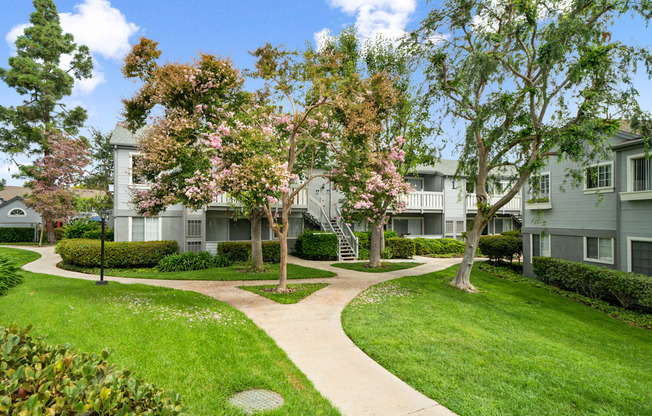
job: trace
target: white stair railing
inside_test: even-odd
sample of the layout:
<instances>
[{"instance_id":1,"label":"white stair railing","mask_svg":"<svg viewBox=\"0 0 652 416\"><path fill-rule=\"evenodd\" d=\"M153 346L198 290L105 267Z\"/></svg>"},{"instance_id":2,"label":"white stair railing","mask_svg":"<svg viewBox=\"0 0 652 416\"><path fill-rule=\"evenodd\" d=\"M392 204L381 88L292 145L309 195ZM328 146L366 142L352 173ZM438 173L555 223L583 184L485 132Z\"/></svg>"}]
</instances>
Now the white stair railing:
<instances>
[{"instance_id":1,"label":"white stair railing","mask_svg":"<svg viewBox=\"0 0 652 416\"><path fill-rule=\"evenodd\" d=\"M337 222L345 237L353 251L356 258L358 257L358 239L353 232L349 226L344 220L340 211L339 207L336 207L337 218Z\"/></svg>"}]
</instances>

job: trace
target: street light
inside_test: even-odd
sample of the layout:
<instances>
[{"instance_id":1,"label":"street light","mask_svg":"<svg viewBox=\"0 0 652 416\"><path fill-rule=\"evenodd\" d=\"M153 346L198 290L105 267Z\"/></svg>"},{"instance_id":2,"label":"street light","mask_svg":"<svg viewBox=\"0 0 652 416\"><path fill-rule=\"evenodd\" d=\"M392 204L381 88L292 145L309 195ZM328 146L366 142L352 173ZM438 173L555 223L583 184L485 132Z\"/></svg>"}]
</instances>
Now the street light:
<instances>
[{"instance_id":1,"label":"street light","mask_svg":"<svg viewBox=\"0 0 652 416\"><path fill-rule=\"evenodd\" d=\"M101 261L100 280L96 281L96 285L107 285L109 282L104 280L104 274L105 252L105 223L109 216L112 210L103 209L99 211L99 215L101 220Z\"/></svg>"}]
</instances>

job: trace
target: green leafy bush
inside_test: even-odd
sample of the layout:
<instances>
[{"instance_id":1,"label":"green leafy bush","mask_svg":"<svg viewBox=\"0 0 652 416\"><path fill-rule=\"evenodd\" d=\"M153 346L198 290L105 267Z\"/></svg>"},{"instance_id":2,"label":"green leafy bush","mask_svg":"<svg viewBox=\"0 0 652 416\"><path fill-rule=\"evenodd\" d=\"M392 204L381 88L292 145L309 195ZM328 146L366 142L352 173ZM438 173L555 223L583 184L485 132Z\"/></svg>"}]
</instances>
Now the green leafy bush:
<instances>
[{"instance_id":1,"label":"green leafy bush","mask_svg":"<svg viewBox=\"0 0 652 416\"><path fill-rule=\"evenodd\" d=\"M200 270L218 267L225 267L231 265L227 254L220 254L214 257L211 253L205 252L196 253L192 252L187 252L185 253L178 253L165 256L157 265L158 270L165 272L178 272Z\"/></svg>"},{"instance_id":2,"label":"green leafy bush","mask_svg":"<svg viewBox=\"0 0 652 416\"><path fill-rule=\"evenodd\" d=\"M319 231L305 230L298 238L293 251L295 255L301 258L312 260L338 260L338 246L339 242L336 234Z\"/></svg>"},{"instance_id":3,"label":"green leafy bush","mask_svg":"<svg viewBox=\"0 0 652 416\"><path fill-rule=\"evenodd\" d=\"M522 253L522 239L507 235L489 235L485 236L481 236L478 245L481 254L487 257L495 263L497 261L503 259L511 261L514 257L519 257Z\"/></svg>"},{"instance_id":4,"label":"green leafy bush","mask_svg":"<svg viewBox=\"0 0 652 416\"><path fill-rule=\"evenodd\" d=\"M533 257L533 270L537 277L544 282L564 289L576 292L594 299L601 299L616 302L623 308L628 308L635 305L652 308L652 278L641 274L609 269L582 263L547 257Z\"/></svg>"},{"instance_id":5,"label":"green leafy bush","mask_svg":"<svg viewBox=\"0 0 652 416\"><path fill-rule=\"evenodd\" d=\"M63 228L64 238L67 239L75 239L88 238L83 235L91 231L100 230L101 226L99 222L95 221L89 221L85 219L80 219L70 223Z\"/></svg>"},{"instance_id":6,"label":"green leafy bush","mask_svg":"<svg viewBox=\"0 0 652 416\"><path fill-rule=\"evenodd\" d=\"M371 231L367 231L363 232L354 232L354 234L358 239L359 248L369 250L371 242ZM385 244L388 238L392 238L397 237L397 233L391 230L385 231L384 232Z\"/></svg>"},{"instance_id":7,"label":"green leafy bush","mask_svg":"<svg viewBox=\"0 0 652 416\"><path fill-rule=\"evenodd\" d=\"M101 228L94 230L92 230L84 232L81 238L88 239L97 239L101 240L102 235ZM111 228L106 228L105 231L105 241L113 241L114 239L114 230Z\"/></svg>"},{"instance_id":8,"label":"green leafy bush","mask_svg":"<svg viewBox=\"0 0 652 416\"><path fill-rule=\"evenodd\" d=\"M519 230L513 230L511 231L506 231L501 233L500 235L515 237L519 237L521 235L521 231Z\"/></svg>"},{"instance_id":9,"label":"green leafy bush","mask_svg":"<svg viewBox=\"0 0 652 416\"><path fill-rule=\"evenodd\" d=\"M396 237L392 237L387 239L386 245L386 249L387 253L385 255L386 258L403 259L412 258L415 254L415 241L412 239Z\"/></svg>"},{"instance_id":10,"label":"green leafy bush","mask_svg":"<svg viewBox=\"0 0 652 416\"><path fill-rule=\"evenodd\" d=\"M55 241L60 241L64 239L65 232L65 228L61 227L59 228L55 228L54 231Z\"/></svg>"},{"instance_id":11,"label":"green leafy bush","mask_svg":"<svg viewBox=\"0 0 652 416\"><path fill-rule=\"evenodd\" d=\"M35 233L35 229L30 227L0 227L0 243L15 243L30 242L34 241Z\"/></svg>"},{"instance_id":12,"label":"green leafy bush","mask_svg":"<svg viewBox=\"0 0 652 416\"><path fill-rule=\"evenodd\" d=\"M70 415L109 416L162 415L171 416L180 415L183 410L179 395L173 392L167 392L132 376L129 371L120 370L107 362L109 352L103 351L100 355L76 352L66 345L49 346L42 339L33 337L29 333L29 329L19 329L13 326L7 329L0 328L0 397L0 413L4 415Z\"/></svg>"},{"instance_id":13,"label":"green leafy bush","mask_svg":"<svg viewBox=\"0 0 652 416\"><path fill-rule=\"evenodd\" d=\"M179 249L177 241L148 241L146 242L105 242L105 266L118 268L127 267L151 267L157 265L165 256L177 253ZM86 239L66 239L58 244L57 251L65 262L78 266L99 267L101 256L101 241Z\"/></svg>"},{"instance_id":14,"label":"green leafy bush","mask_svg":"<svg viewBox=\"0 0 652 416\"><path fill-rule=\"evenodd\" d=\"M251 241L231 241L227 242L219 242L217 248L217 253L227 255L230 260L234 262L245 262L251 260ZM263 262L276 263L280 262L280 243L277 241L262 241Z\"/></svg>"},{"instance_id":15,"label":"green leafy bush","mask_svg":"<svg viewBox=\"0 0 652 416\"><path fill-rule=\"evenodd\" d=\"M19 268L7 257L3 255L0 255L0 296L4 295L10 288L22 283L22 277L18 274Z\"/></svg>"},{"instance_id":16,"label":"green leafy bush","mask_svg":"<svg viewBox=\"0 0 652 416\"><path fill-rule=\"evenodd\" d=\"M464 254L465 248L465 243L462 241L454 239L441 239L439 240L441 243L443 252L440 254Z\"/></svg>"},{"instance_id":17,"label":"green leafy bush","mask_svg":"<svg viewBox=\"0 0 652 416\"><path fill-rule=\"evenodd\" d=\"M443 254L443 244L439 240L435 239L419 238L415 238L415 251L416 255L434 255Z\"/></svg>"}]
</instances>

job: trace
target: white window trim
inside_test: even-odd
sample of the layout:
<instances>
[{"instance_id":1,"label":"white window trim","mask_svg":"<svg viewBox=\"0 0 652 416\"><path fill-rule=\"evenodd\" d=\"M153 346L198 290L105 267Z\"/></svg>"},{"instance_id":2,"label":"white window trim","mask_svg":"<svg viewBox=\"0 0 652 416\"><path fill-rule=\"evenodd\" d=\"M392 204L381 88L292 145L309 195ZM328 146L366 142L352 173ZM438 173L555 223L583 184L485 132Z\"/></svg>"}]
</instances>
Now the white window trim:
<instances>
[{"instance_id":1,"label":"white window trim","mask_svg":"<svg viewBox=\"0 0 652 416\"><path fill-rule=\"evenodd\" d=\"M607 193L614 192L615 188L615 183L616 179L615 174L615 167L613 161L608 161L595 164L589 166L585 169L585 173L583 182L584 192L586 194L603 193ZM589 169L594 167L607 166L607 165L611 166L611 186L603 187L587 188L587 184L586 175Z\"/></svg>"},{"instance_id":2,"label":"white window trim","mask_svg":"<svg viewBox=\"0 0 652 416\"><path fill-rule=\"evenodd\" d=\"M11 208L6 216L14 218L15 217L26 217L27 215L26 211L24 209L18 207L12 208ZM15 210L19 210L23 213L21 214L10 214Z\"/></svg>"},{"instance_id":3,"label":"white window trim","mask_svg":"<svg viewBox=\"0 0 652 416\"><path fill-rule=\"evenodd\" d=\"M533 255L533 237L534 235L538 235L540 239L540 252L541 250L541 238L544 234L542 233L540 234L530 234L530 261L531 263L534 256ZM551 239L551 235L547 234L545 234L548 238L548 251L550 254L547 256L545 256L540 253L538 257L551 257Z\"/></svg>"},{"instance_id":4,"label":"white window trim","mask_svg":"<svg viewBox=\"0 0 652 416\"><path fill-rule=\"evenodd\" d=\"M611 240L611 260L607 260L597 259L587 257L587 240L589 237L583 236L583 257L584 261L589 262L595 263L608 264L612 265L615 264L615 239L607 237L590 237L592 238L598 238L598 253L599 251L599 239L607 239Z\"/></svg>"},{"instance_id":5,"label":"white window trim","mask_svg":"<svg viewBox=\"0 0 652 416\"><path fill-rule=\"evenodd\" d=\"M632 242L635 241L648 242L652 242L652 238L646 237L634 237L628 236L627 239L627 270L628 272L632 272Z\"/></svg>"},{"instance_id":6,"label":"white window trim","mask_svg":"<svg viewBox=\"0 0 652 416\"><path fill-rule=\"evenodd\" d=\"M133 229L133 218L146 218L144 217L127 217L129 218L128 225L128 241L131 242L133 241L132 231ZM158 239L156 240L144 240L147 241L162 241L162 221L160 215L159 217L155 217L153 218L157 218L158 224Z\"/></svg>"},{"instance_id":7,"label":"white window trim","mask_svg":"<svg viewBox=\"0 0 652 416\"><path fill-rule=\"evenodd\" d=\"M420 220L421 224L421 231L419 235L424 235L424 218L422 217L395 217L393 218L392 219L392 231L395 231L394 222L396 220Z\"/></svg>"},{"instance_id":8,"label":"white window trim","mask_svg":"<svg viewBox=\"0 0 652 416\"><path fill-rule=\"evenodd\" d=\"M631 155L627 157L627 193L632 193L636 194L641 193L652 193L652 190L637 191L633 191L633 165L632 161L635 159L640 159L646 157L645 153L641 153L639 154Z\"/></svg>"},{"instance_id":9,"label":"white window trim","mask_svg":"<svg viewBox=\"0 0 652 416\"><path fill-rule=\"evenodd\" d=\"M128 182L131 187L140 188L149 188L149 184L145 183L134 183L133 180L133 157L141 154L138 152L129 152L129 167L127 172L128 174Z\"/></svg>"},{"instance_id":10,"label":"white window trim","mask_svg":"<svg viewBox=\"0 0 652 416\"><path fill-rule=\"evenodd\" d=\"M532 203L528 203L526 204L532 207L537 207L541 206L541 210L542 209L550 208L552 203L552 176L550 171L542 172L538 175L536 175L537 181L542 176L549 176L548 184L549 188L548 193L548 202ZM529 195L529 199L534 199L535 195L530 192ZM532 188L530 191L533 191Z\"/></svg>"},{"instance_id":11,"label":"white window trim","mask_svg":"<svg viewBox=\"0 0 652 416\"><path fill-rule=\"evenodd\" d=\"M407 180L416 180L420 181L421 185L421 190L415 190L415 192L423 192L424 190L424 178L422 177L417 177L407 176L404 178L407 183Z\"/></svg>"}]
</instances>

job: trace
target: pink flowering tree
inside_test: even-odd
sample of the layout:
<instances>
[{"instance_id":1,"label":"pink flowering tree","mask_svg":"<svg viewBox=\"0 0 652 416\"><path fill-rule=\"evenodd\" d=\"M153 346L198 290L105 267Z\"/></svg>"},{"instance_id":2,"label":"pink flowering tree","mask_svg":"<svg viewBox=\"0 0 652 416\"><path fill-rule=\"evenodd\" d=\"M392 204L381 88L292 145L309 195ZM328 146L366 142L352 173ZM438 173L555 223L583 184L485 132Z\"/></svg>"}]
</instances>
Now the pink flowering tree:
<instances>
[{"instance_id":1,"label":"pink flowering tree","mask_svg":"<svg viewBox=\"0 0 652 416\"><path fill-rule=\"evenodd\" d=\"M55 238L52 223L59 221L66 221L74 214L73 195L69 188L82 178L85 168L90 163L90 158L87 145L84 141L72 138L62 133L48 133L47 138L47 152L43 157L35 161L34 165L26 169L33 179L27 183L27 187L31 189L31 194L25 198L25 205L32 208L42 216L43 225L39 245L43 242L43 229L47 228L47 243L55 243Z\"/></svg>"}]
</instances>

